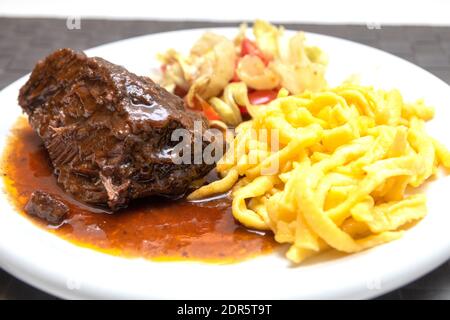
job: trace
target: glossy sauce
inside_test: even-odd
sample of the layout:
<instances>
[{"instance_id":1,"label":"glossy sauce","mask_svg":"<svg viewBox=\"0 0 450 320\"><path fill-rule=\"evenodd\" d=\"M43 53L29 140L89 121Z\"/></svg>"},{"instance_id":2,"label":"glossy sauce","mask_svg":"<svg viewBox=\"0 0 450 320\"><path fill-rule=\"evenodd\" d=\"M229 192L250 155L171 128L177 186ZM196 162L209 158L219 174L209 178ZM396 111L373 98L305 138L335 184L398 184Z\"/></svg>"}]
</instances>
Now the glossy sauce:
<instances>
[{"instance_id":1,"label":"glossy sauce","mask_svg":"<svg viewBox=\"0 0 450 320\"><path fill-rule=\"evenodd\" d=\"M213 262L233 262L271 252L276 245L271 234L251 231L239 224L232 216L230 199L226 198L200 203L191 203L184 201L173 201L151 198L143 199L135 202L128 208L114 214L82 204L63 192L56 182L49 159L40 139L29 126L26 118L20 118L13 129L3 156L2 171L7 193L19 211L47 230L79 245L92 248L112 254L133 257L142 257L160 260L178 260L183 259ZM25 214L23 208L34 190L42 190L60 196L70 208L70 212L66 220L58 227L50 226L41 220Z\"/></svg>"}]
</instances>

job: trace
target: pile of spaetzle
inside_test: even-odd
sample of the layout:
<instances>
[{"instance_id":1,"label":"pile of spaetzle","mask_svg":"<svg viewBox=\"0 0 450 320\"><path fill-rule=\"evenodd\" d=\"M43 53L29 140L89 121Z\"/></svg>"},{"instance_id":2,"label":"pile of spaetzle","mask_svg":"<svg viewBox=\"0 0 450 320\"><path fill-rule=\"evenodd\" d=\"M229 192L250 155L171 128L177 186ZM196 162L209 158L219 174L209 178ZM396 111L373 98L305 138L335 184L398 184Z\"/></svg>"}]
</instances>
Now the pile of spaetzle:
<instances>
[{"instance_id":1,"label":"pile of spaetzle","mask_svg":"<svg viewBox=\"0 0 450 320\"><path fill-rule=\"evenodd\" d=\"M307 92L296 96L288 96L287 90L281 90L277 99L264 106L247 106L253 119L240 125L231 147L217 165L217 170L224 178L198 189L190 195L189 199L197 199L232 190L232 211L235 218L250 228L273 231L276 241L290 244L286 257L296 263L330 248L349 253L357 252L399 238L409 224L424 217L427 211L425 195L410 193L411 189L418 187L437 172L439 165L450 168L450 153L445 147L426 133L423 125L434 116L434 110L420 101L406 104L397 90L387 92L353 84L347 83L336 88L316 93ZM277 145L270 133L277 132Z\"/></svg>"}]
</instances>

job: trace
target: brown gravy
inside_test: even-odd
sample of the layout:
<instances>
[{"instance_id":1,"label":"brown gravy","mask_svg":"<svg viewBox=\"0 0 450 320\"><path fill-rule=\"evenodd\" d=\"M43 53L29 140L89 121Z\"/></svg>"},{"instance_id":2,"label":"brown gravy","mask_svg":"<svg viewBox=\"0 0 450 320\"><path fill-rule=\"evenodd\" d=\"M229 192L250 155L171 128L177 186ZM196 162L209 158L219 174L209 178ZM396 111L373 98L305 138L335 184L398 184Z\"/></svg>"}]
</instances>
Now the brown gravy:
<instances>
[{"instance_id":1,"label":"brown gravy","mask_svg":"<svg viewBox=\"0 0 450 320\"><path fill-rule=\"evenodd\" d=\"M57 183L45 150L39 137L30 127L26 118L20 117L13 129L3 155L2 171L6 189L18 211L25 215L23 209L32 192L38 189L60 196L70 208L70 212L66 220L58 227L50 226L36 218L28 217L41 227L79 245L116 255L131 257L142 257L160 260L199 260L211 262L233 262L271 252L276 245L271 234L251 231L239 224L232 216L230 199L226 198L200 203L191 203L184 201L173 201L157 199L143 199L134 203L129 208L114 214L82 204L63 192Z\"/></svg>"}]
</instances>

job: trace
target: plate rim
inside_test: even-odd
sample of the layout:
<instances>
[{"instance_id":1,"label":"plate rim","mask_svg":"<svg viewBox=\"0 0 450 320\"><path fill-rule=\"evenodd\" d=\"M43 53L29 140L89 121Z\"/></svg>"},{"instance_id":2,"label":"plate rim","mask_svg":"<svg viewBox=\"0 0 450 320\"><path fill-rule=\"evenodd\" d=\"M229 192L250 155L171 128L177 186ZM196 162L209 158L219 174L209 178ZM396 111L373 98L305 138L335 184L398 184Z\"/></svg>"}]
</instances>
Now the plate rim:
<instances>
[{"instance_id":1,"label":"plate rim","mask_svg":"<svg viewBox=\"0 0 450 320\"><path fill-rule=\"evenodd\" d=\"M71 290L66 287L61 288L61 284L65 280L60 278L49 279L47 269L39 270L37 274L30 273L30 266L28 263L28 257L18 255L14 255L7 250L8 245L4 241L0 241L0 266L6 271L29 284L42 290L50 293L58 297L72 299L85 298L87 293L80 290ZM431 258L426 261L420 261L415 267L416 270L413 277L409 277L407 281L400 281L377 291L369 292L365 295L360 292L360 298L371 298L376 297L413 281L419 278L447 261L450 256L450 241L447 244L447 258L443 260L442 255L435 253L433 259L433 263L429 264ZM434 78L434 81L439 81L450 93L450 86L441 79L417 65L400 57L376 48L350 40L316 33L305 32L307 37L310 35L331 39L334 41L344 42L370 49L378 54L382 54L400 60L407 65L421 71ZM170 34L187 33L194 31L201 32L208 30L219 32L228 31L237 31L237 27L226 27L224 28L203 28L185 29L173 31L148 34L107 43L85 50L88 54L92 51L101 50L105 47L122 42L131 41L137 41L154 36L165 36ZM48 235L79 249L92 251L69 242L36 226L26 218L22 217L26 221L30 222L33 228L37 228L44 232ZM27 74L4 88L0 92L0 97L9 89L14 88L25 81L30 74ZM97 251L93 251L97 255L111 256ZM94 292L90 292L92 298L100 298L100 296L96 296ZM292 32L296 30L286 30ZM4 239L0 235L0 240ZM15 259L15 263L10 262ZM115 258L124 259L119 257L113 257ZM159 264L162 262L154 262ZM178 264L182 262L174 262Z\"/></svg>"}]
</instances>

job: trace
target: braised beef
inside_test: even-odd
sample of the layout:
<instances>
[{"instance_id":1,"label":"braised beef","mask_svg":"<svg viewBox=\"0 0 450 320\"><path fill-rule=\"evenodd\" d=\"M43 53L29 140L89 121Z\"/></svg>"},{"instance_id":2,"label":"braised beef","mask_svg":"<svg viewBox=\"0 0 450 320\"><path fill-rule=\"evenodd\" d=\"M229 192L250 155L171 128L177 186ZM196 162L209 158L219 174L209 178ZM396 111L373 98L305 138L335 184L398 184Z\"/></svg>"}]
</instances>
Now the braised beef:
<instances>
[{"instance_id":1,"label":"braised beef","mask_svg":"<svg viewBox=\"0 0 450 320\"><path fill-rule=\"evenodd\" d=\"M40 218L45 220L51 224L57 225L62 222L69 211L67 205L53 195L39 190L33 192L30 198L25 207L25 212L31 215L36 216Z\"/></svg>"},{"instance_id":2,"label":"braised beef","mask_svg":"<svg viewBox=\"0 0 450 320\"><path fill-rule=\"evenodd\" d=\"M138 76L119 66L97 57L89 58L83 53L79 53L69 49L60 49L50 55L36 65L28 81L20 90L19 104L28 115L30 124L43 140L50 157L58 181L65 190L82 201L97 205L107 205L114 211L126 206L133 199L154 195L178 197L184 193L193 180L203 176L211 169L211 165L200 164L176 164L172 162L171 151L178 142L172 141L171 134L176 129L186 129L194 142L194 122L198 121L203 132L208 126L206 121L199 113L186 110L182 99L168 92L153 82L150 78ZM205 138L200 146L205 147L211 142Z\"/></svg>"}]
</instances>

